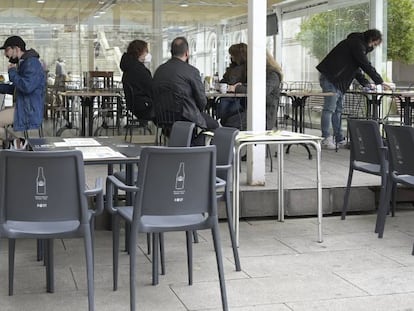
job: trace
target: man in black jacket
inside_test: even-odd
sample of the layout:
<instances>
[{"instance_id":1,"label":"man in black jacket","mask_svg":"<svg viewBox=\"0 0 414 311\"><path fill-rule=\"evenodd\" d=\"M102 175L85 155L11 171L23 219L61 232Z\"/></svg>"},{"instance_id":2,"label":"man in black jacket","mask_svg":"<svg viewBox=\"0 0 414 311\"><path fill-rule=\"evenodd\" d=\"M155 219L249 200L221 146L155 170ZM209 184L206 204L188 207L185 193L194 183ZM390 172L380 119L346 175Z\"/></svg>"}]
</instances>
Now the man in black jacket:
<instances>
[{"instance_id":1,"label":"man in black jacket","mask_svg":"<svg viewBox=\"0 0 414 311\"><path fill-rule=\"evenodd\" d=\"M156 71L153 78L153 88L154 106L160 103L158 98L163 91L164 86L168 86L174 94L174 105L179 108L178 119L194 122L198 127L205 129L214 129L219 126L218 122L204 111L207 103L207 99L205 93L205 89L198 69L188 63L189 55L189 48L187 40L183 37L176 37L171 44L171 51L172 57L165 63L159 66ZM156 113L157 115L157 108L155 108Z\"/></svg>"},{"instance_id":2,"label":"man in black jacket","mask_svg":"<svg viewBox=\"0 0 414 311\"><path fill-rule=\"evenodd\" d=\"M322 148L327 149L336 149L335 143L340 146L345 144L341 131L341 117L344 93L346 92L355 78L362 86L371 88L374 86L365 78L364 73L368 75L376 85L382 85L386 89L390 88L389 84L385 83L368 59L367 54L382 42L382 36L380 31L376 29L371 29L361 33L350 33L347 38L337 44L329 53L316 67L320 73L320 84L323 92L334 92L335 96L329 96L324 98L324 105L321 118L322 142ZM330 134L330 123L332 125L335 142Z\"/></svg>"}]
</instances>

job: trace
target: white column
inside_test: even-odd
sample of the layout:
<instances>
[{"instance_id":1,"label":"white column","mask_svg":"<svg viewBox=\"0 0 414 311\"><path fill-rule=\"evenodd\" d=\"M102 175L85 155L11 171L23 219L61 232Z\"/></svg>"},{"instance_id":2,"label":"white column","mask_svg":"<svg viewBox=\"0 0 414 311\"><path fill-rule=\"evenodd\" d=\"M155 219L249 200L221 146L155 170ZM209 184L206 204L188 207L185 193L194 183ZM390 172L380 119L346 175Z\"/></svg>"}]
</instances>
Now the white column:
<instances>
[{"instance_id":1,"label":"white column","mask_svg":"<svg viewBox=\"0 0 414 311\"><path fill-rule=\"evenodd\" d=\"M152 68L154 72L157 67L162 64L163 56L163 50L162 27L162 0L153 0L153 37L152 35L153 40L150 48L150 52L152 55Z\"/></svg>"},{"instance_id":2,"label":"white column","mask_svg":"<svg viewBox=\"0 0 414 311\"><path fill-rule=\"evenodd\" d=\"M383 35L383 41L379 48L374 49L373 53L372 62L378 73L382 75L386 70L386 58L387 42L386 37L387 33L386 24L386 15L384 16L384 0L370 0L370 28L375 28L381 31Z\"/></svg>"},{"instance_id":3,"label":"white column","mask_svg":"<svg viewBox=\"0 0 414 311\"><path fill-rule=\"evenodd\" d=\"M267 0L249 0L248 5L248 96L247 121L248 129L256 131L265 131L266 109L266 51L266 26ZM258 145L248 149L248 166L247 177L249 185L264 185L265 181L265 145Z\"/></svg>"}]
</instances>

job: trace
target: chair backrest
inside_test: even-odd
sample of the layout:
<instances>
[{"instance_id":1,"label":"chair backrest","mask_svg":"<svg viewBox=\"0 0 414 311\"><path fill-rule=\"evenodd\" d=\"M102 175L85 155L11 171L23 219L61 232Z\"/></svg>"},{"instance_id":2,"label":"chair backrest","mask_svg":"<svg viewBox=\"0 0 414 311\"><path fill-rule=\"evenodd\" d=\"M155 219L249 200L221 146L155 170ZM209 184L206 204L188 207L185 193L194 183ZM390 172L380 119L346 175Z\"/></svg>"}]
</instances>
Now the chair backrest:
<instances>
[{"instance_id":1,"label":"chair backrest","mask_svg":"<svg viewBox=\"0 0 414 311\"><path fill-rule=\"evenodd\" d=\"M86 75L84 83L87 87L94 89L112 89L114 86L114 81L113 77L114 73L113 71L88 71Z\"/></svg>"},{"instance_id":2,"label":"chair backrest","mask_svg":"<svg viewBox=\"0 0 414 311\"><path fill-rule=\"evenodd\" d=\"M346 93L344 96L342 115L347 117L348 118L363 118L366 114L365 110L366 104L366 98L361 94Z\"/></svg>"},{"instance_id":3,"label":"chair backrest","mask_svg":"<svg viewBox=\"0 0 414 311\"><path fill-rule=\"evenodd\" d=\"M195 127L195 123L187 121L177 121L173 124L168 142L168 146L171 147L190 147L193 134L193 132Z\"/></svg>"},{"instance_id":4,"label":"chair backrest","mask_svg":"<svg viewBox=\"0 0 414 311\"><path fill-rule=\"evenodd\" d=\"M405 174L410 175L414 175L414 128L407 126L399 126L385 125L386 139L389 152L389 159L390 171L394 172L398 175Z\"/></svg>"},{"instance_id":5,"label":"chair backrest","mask_svg":"<svg viewBox=\"0 0 414 311\"><path fill-rule=\"evenodd\" d=\"M379 126L377 122L373 120L366 120L348 119L348 127L350 138L351 160L364 162L374 164L382 165L382 152L381 150L384 146L383 140L381 136Z\"/></svg>"},{"instance_id":6,"label":"chair backrest","mask_svg":"<svg viewBox=\"0 0 414 311\"><path fill-rule=\"evenodd\" d=\"M2 186L0 190L0 235L10 236L14 232L8 232L7 222L21 223L25 226L32 226L33 230L39 229L33 223L39 222L46 223L56 226L55 221L70 222L73 230L80 230L81 225L88 223L87 201L83 194L85 190L85 180L82 153L78 151L55 151L35 152L4 150L0 152L0 178ZM48 228L39 228L46 231Z\"/></svg>"},{"instance_id":7,"label":"chair backrest","mask_svg":"<svg viewBox=\"0 0 414 311\"><path fill-rule=\"evenodd\" d=\"M192 147L178 148L157 146L159 147L144 147L141 153L139 171L137 185L140 189L135 201L134 214L134 219L139 220L142 216L168 216L187 215L207 213L209 217L217 215L215 182L216 184L216 161L215 146ZM166 217L166 223L171 221Z\"/></svg>"},{"instance_id":8,"label":"chair backrest","mask_svg":"<svg viewBox=\"0 0 414 311\"><path fill-rule=\"evenodd\" d=\"M216 157L217 155L216 164L219 165L228 165L232 164L233 159L235 138L239 132L239 130L235 128L225 127L220 127L215 130L213 138L211 144L216 146ZM227 180L228 172L220 169L217 173L217 177Z\"/></svg>"},{"instance_id":9,"label":"chair backrest","mask_svg":"<svg viewBox=\"0 0 414 311\"><path fill-rule=\"evenodd\" d=\"M171 83L160 83L154 84L153 89L153 103L155 118L155 122L157 126L166 129L170 130L174 122L182 119L182 106L178 97L179 96L175 90L175 86Z\"/></svg>"}]
</instances>

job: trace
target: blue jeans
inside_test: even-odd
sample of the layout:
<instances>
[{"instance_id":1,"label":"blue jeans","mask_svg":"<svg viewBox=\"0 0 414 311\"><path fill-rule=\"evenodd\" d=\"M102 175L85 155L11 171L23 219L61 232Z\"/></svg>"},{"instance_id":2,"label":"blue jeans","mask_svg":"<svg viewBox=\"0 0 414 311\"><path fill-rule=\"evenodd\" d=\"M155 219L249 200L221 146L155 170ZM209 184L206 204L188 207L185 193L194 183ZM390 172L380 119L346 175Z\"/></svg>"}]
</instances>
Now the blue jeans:
<instances>
[{"instance_id":1,"label":"blue jeans","mask_svg":"<svg viewBox=\"0 0 414 311\"><path fill-rule=\"evenodd\" d=\"M338 142L343 140L342 130L341 132L342 116L343 102L344 94L338 89L329 81L327 80L325 76L321 74L320 77L320 85L323 92L331 92L336 94L333 96L328 96L324 97L324 104L321 117L321 125L322 137L326 138L330 136L330 126L332 122L333 135L336 141Z\"/></svg>"}]
</instances>

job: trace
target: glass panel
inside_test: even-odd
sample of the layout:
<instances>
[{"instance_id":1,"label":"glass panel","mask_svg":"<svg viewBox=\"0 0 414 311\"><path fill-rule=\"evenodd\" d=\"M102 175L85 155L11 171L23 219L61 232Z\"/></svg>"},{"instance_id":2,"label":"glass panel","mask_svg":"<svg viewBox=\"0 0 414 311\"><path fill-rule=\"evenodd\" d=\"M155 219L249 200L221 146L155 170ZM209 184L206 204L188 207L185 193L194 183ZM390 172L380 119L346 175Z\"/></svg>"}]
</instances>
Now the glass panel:
<instances>
[{"instance_id":1,"label":"glass panel","mask_svg":"<svg viewBox=\"0 0 414 311\"><path fill-rule=\"evenodd\" d=\"M360 4L336 9L301 17L294 18L283 21L283 40L282 44L283 56L282 61L285 74L286 81L318 81L318 73L315 67L339 41L343 40L349 33L363 31L369 28L369 16L370 12L368 3Z\"/></svg>"}]
</instances>

